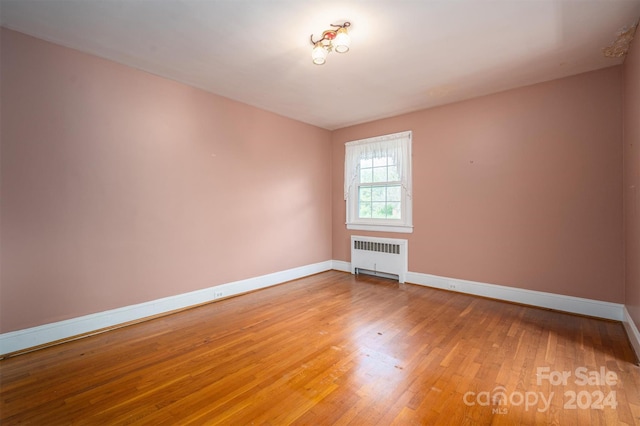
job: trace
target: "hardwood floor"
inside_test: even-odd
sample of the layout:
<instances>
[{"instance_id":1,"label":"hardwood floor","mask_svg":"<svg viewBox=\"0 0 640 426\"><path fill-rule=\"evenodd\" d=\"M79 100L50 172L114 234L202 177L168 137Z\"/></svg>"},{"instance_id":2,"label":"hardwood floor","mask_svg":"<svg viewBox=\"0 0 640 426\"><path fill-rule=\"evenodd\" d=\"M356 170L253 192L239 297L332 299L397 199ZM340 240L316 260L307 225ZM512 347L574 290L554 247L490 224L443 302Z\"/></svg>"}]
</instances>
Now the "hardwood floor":
<instances>
[{"instance_id":1,"label":"hardwood floor","mask_svg":"<svg viewBox=\"0 0 640 426\"><path fill-rule=\"evenodd\" d=\"M626 425L640 424L640 372L621 323L570 315L365 276L332 271L69 343L0 361L1 392L0 418L3 425L122 424L174 425L197 424L411 425L426 424L499 424Z\"/></svg>"}]
</instances>

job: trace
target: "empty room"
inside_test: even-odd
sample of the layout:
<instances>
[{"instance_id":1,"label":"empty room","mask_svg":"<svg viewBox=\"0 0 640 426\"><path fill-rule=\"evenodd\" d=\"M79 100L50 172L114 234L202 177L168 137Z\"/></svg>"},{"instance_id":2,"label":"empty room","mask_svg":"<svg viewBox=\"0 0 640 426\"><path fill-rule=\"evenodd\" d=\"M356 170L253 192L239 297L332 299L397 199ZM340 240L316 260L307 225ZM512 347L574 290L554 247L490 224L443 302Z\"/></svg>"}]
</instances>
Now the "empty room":
<instances>
[{"instance_id":1,"label":"empty room","mask_svg":"<svg viewBox=\"0 0 640 426\"><path fill-rule=\"evenodd\" d=\"M0 423L4 425L204 425L489 425L640 425L640 41L640 0L353 1L251 0L0 0Z\"/></svg>"}]
</instances>

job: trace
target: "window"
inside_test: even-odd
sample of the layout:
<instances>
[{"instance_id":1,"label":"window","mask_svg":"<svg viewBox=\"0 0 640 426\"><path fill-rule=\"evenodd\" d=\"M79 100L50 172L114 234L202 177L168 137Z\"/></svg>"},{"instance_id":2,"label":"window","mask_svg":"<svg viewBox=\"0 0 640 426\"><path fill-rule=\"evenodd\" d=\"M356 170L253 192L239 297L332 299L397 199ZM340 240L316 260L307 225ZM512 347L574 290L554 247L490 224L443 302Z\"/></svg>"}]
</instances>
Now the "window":
<instances>
[{"instance_id":1,"label":"window","mask_svg":"<svg viewBox=\"0 0 640 426\"><path fill-rule=\"evenodd\" d=\"M411 162L411 131L399 133L345 143L345 172L344 197L346 201L347 217L347 229L412 233L413 229L412 223Z\"/></svg>"}]
</instances>

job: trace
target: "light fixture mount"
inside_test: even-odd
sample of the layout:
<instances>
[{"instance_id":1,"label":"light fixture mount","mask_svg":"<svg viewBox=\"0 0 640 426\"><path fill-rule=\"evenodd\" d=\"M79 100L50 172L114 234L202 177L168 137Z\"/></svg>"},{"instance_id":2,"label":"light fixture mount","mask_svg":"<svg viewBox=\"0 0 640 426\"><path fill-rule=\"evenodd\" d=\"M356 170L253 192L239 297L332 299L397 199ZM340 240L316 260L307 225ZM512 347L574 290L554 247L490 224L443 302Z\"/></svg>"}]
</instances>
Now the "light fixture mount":
<instances>
[{"instance_id":1,"label":"light fixture mount","mask_svg":"<svg viewBox=\"0 0 640 426\"><path fill-rule=\"evenodd\" d=\"M350 43L350 39L347 28L352 24L348 21L341 24L329 24L333 28L324 31L318 40L314 40L312 33L310 37L311 44L314 46L312 52L312 57L314 64L321 65L325 63L327 54L332 51L336 51L338 53L346 53L349 49Z\"/></svg>"}]
</instances>

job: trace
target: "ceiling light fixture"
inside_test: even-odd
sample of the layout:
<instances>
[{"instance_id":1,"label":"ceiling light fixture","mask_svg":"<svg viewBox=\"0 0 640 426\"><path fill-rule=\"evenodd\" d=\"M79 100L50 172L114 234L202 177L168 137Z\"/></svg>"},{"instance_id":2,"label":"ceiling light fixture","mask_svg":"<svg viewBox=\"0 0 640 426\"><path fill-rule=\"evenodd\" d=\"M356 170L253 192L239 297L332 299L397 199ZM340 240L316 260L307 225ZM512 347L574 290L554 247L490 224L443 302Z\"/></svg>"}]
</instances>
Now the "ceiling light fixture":
<instances>
[{"instance_id":1,"label":"ceiling light fixture","mask_svg":"<svg viewBox=\"0 0 640 426\"><path fill-rule=\"evenodd\" d=\"M318 40L314 42L313 33L310 37L311 43L314 46L312 52L313 64L321 65L325 63L328 53L333 50L339 53L344 53L348 51L350 46L350 38L347 29L351 24L350 22L345 22L341 25L330 24L330 26L336 28L327 30L322 33L322 37Z\"/></svg>"}]
</instances>

